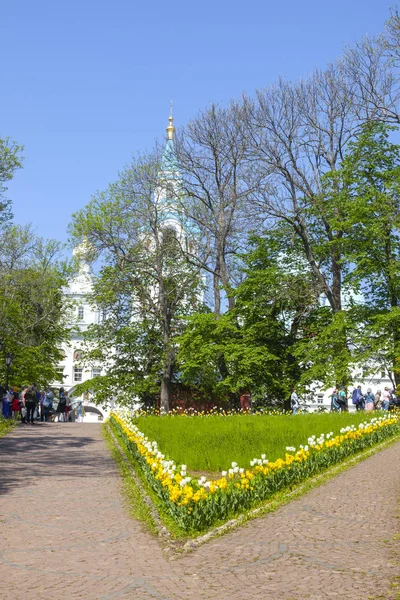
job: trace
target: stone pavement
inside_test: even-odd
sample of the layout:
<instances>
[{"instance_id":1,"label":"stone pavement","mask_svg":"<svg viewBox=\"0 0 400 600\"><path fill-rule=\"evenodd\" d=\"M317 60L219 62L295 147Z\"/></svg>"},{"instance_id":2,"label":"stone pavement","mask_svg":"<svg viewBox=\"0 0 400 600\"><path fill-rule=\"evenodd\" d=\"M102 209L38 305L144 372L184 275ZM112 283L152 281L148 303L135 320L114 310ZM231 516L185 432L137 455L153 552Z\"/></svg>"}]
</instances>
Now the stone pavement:
<instances>
[{"instance_id":1,"label":"stone pavement","mask_svg":"<svg viewBox=\"0 0 400 600\"><path fill-rule=\"evenodd\" d=\"M396 593L390 591L390 579L400 574L392 559L400 544L392 539L398 530L398 515L400 491L400 441L273 513L254 520L237 530L214 540L187 554L170 557L163 552L157 540L129 517L120 492L119 475L102 439L99 424L43 424L21 426L0 440L0 600L108 600L121 599L144 600L154 599L167 600L203 599L324 600L334 598L357 600L396 598Z\"/></svg>"}]
</instances>

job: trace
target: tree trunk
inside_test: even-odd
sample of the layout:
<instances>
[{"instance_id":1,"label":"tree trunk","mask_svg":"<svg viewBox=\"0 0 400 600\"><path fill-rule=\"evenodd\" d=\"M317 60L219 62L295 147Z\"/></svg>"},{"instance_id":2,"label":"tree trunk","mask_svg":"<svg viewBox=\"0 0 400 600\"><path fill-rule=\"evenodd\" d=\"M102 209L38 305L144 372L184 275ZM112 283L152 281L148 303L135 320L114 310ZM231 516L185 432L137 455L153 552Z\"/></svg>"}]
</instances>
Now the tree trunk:
<instances>
[{"instance_id":1,"label":"tree trunk","mask_svg":"<svg viewBox=\"0 0 400 600\"><path fill-rule=\"evenodd\" d=\"M220 262L221 268L220 267L222 285L227 296L228 306L229 310L233 310L235 306L235 299L232 295L232 288L230 284L228 275L228 271L224 256L221 256Z\"/></svg>"},{"instance_id":2,"label":"tree trunk","mask_svg":"<svg viewBox=\"0 0 400 600\"><path fill-rule=\"evenodd\" d=\"M215 268L213 276L213 283L214 305L214 313L219 316L221 313L221 301L220 278L220 266L219 257L217 256Z\"/></svg>"},{"instance_id":3,"label":"tree trunk","mask_svg":"<svg viewBox=\"0 0 400 600\"><path fill-rule=\"evenodd\" d=\"M171 389L172 369L172 365L169 359L171 357L167 357L164 366L162 374L161 386L160 397L160 410L161 414L166 414L169 412L171 401Z\"/></svg>"},{"instance_id":4,"label":"tree trunk","mask_svg":"<svg viewBox=\"0 0 400 600\"><path fill-rule=\"evenodd\" d=\"M163 351L164 360L163 361L160 397L160 413L167 414L170 408L171 392L171 385L173 366L174 362L170 347L171 337L171 317L167 295L164 284L161 251L158 258L159 290L159 307L162 325Z\"/></svg>"},{"instance_id":5,"label":"tree trunk","mask_svg":"<svg viewBox=\"0 0 400 600\"><path fill-rule=\"evenodd\" d=\"M332 304L331 306L334 313L336 313L342 310L342 299L341 295L342 281L342 268L340 262L340 257L339 253L334 248L332 251L331 263L332 269L332 284L331 288L332 292Z\"/></svg>"},{"instance_id":6,"label":"tree trunk","mask_svg":"<svg viewBox=\"0 0 400 600\"><path fill-rule=\"evenodd\" d=\"M394 378L395 388L397 388L400 384L400 332L397 325L396 321L393 328L393 366L392 366ZM392 293L391 302L391 309L397 309L398 305L398 299L396 295Z\"/></svg>"}]
</instances>

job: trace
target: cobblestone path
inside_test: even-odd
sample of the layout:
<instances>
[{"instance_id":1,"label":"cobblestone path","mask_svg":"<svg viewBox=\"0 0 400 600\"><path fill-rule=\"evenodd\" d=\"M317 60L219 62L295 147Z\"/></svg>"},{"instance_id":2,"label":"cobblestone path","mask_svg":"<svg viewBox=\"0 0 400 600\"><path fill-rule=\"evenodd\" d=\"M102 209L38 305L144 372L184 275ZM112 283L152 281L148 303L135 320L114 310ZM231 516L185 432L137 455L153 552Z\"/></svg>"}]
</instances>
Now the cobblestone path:
<instances>
[{"instance_id":1,"label":"cobblestone path","mask_svg":"<svg viewBox=\"0 0 400 600\"><path fill-rule=\"evenodd\" d=\"M234 532L214 540L188 554L171 559L160 549L159 542L128 516L119 488L119 475L102 439L99 425L63 423L19 427L0 441L0 599L5 600L109 600L118 599L149 600L222 599L304 600L396 598L395 591L390 592L389 580L400 573L392 558L400 544L392 539L398 528L398 503L400 495L400 442L380 452L272 514L252 521Z\"/></svg>"}]
</instances>

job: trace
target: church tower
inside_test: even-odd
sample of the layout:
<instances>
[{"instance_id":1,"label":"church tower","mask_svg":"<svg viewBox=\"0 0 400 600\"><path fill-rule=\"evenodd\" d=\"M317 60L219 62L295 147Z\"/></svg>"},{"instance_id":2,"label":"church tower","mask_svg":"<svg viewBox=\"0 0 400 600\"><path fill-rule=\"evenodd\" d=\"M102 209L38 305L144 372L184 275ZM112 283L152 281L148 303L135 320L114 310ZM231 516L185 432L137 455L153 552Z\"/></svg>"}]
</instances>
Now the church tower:
<instances>
[{"instance_id":1,"label":"church tower","mask_svg":"<svg viewBox=\"0 0 400 600\"><path fill-rule=\"evenodd\" d=\"M184 222L183 207L181 203L183 196L183 187L174 145L175 126L173 125L172 104L171 101L169 123L166 128L167 138L165 147L161 161L161 166L158 178L158 185L155 192L155 202L158 210L159 220L163 226L173 228L180 239L184 233Z\"/></svg>"}]
</instances>

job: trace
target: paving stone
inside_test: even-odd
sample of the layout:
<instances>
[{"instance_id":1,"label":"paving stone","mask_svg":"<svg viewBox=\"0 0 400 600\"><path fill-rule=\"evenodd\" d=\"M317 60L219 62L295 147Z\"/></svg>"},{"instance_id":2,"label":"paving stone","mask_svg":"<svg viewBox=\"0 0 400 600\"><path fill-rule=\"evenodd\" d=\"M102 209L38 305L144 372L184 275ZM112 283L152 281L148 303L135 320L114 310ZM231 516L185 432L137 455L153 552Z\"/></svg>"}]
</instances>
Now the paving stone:
<instances>
[{"instance_id":1,"label":"paving stone","mask_svg":"<svg viewBox=\"0 0 400 600\"><path fill-rule=\"evenodd\" d=\"M129 517L120 490L119 475L106 447L98 424L50 423L18 428L0 440L0 596L2 600L120 600L252 599L323 600L338 598L362 600L372 597L396 598L396 592L390 588L390 580L400 572L393 558L400 544L393 537L398 530L398 503L400 495L400 442L378 453L272 514L251 521L239 529L172 560L163 552L156 538L144 530L143 526Z\"/></svg>"}]
</instances>

